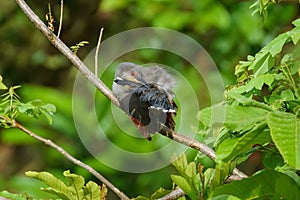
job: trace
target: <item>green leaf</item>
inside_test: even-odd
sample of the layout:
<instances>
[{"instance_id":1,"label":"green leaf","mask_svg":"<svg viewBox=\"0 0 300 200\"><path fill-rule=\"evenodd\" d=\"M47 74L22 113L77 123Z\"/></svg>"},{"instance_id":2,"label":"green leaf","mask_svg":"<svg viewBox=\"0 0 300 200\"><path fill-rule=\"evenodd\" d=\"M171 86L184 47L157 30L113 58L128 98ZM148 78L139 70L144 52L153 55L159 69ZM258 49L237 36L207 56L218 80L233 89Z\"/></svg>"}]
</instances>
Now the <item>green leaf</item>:
<instances>
[{"instance_id":1,"label":"green leaf","mask_svg":"<svg viewBox=\"0 0 300 200\"><path fill-rule=\"evenodd\" d=\"M297 19L292 22L293 25L297 27L300 26L300 18Z\"/></svg>"},{"instance_id":2,"label":"green leaf","mask_svg":"<svg viewBox=\"0 0 300 200\"><path fill-rule=\"evenodd\" d=\"M25 172L26 176L38 179L46 184L52 188L50 189L46 189L46 191L52 191L49 193L53 194L54 193L60 197L64 199L72 199L73 195L72 194L70 190L69 192L67 185L66 187L65 183L58 179L54 176L48 172L43 172L27 171L29 172Z\"/></svg>"},{"instance_id":3,"label":"green leaf","mask_svg":"<svg viewBox=\"0 0 300 200\"><path fill-rule=\"evenodd\" d=\"M197 173L196 169L196 165L195 162L190 162L185 170L187 176L193 179L196 175Z\"/></svg>"},{"instance_id":4,"label":"green leaf","mask_svg":"<svg viewBox=\"0 0 300 200\"><path fill-rule=\"evenodd\" d=\"M154 192L151 196L151 199L155 200L153 199L158 199L170 193L172 191L168 190L167 190L163 188L160 188Z\"/></svg>"},{"instance_id":5,"label":"green leaf","mask_svg":"<svg viewBox=\"0 0 300 200\"><path fill-rule=\"evenodd\" d=\"M273 57L282 51L283 46L288 38L288 34L284 33L282 34L281 34L271 41L267 46L262 49L262 51L268 51L272 56Z\"/></svg>"},{"instance_id":6,"label":"green leaf","mask_svg":"<svg viewBox=\"0 0 300 200\"><path fill-rule=\"evenodd\" d=\"M243 136L238 138L228 139L222 142L218 147L216 153L216 162L218 163L227 162L244 153L252 149L254 144L264 144L269 142L270 140L269 130L264 130L266 127L266 122L262 122L254 125L254 127L243 135Z\"/></svg>"},{"instance_id":7,"label":"green leaf","mask_svg":"<svg viewBox=\"0 0 300 200\"><path fill-rule=\"evenodd\" d=\"M67 178L68 184L68 190L71 191L74 196L73 198L79 199L83 199L84 195L83 189L84 183L85 182L83 177L76 174L71 174L69 170L65 171L64 171L63 175Z\"/></svg>"},{"instance_id":8,"label":"green leaf","mask_svg":"<svg viewBox=\"0 0 300 200\"><path fill-rule=\"evenodd\" d=\"M295 115L290 113L280 112L271 112L268 116L268 124L270 129L270 133L273 140L276 146L286 162L291 166L299 170L300 170L300 119Z\"/></svg>"},{"instance_id":9,"label":"green leaf","mask_svg":"<svg viewBox=\"0 0 300 200\"><path fill-rule=\"evenodd\" d=\"M91 181L89 181L84 188L84 196L86 200L99 200L100 198L101 193L100 192L100 188L95 182Z\"/></svg>"},{"instance_id":10,"label":"green leaf","mask_svg":"<svg viewBox=\"0 0 300 200\"><path fill-rule=\"evenodd\" d=\"M254 65L253 67L254 77L256 77L269 71L273 66L275 62L275 59L268 54L267 55L257 62L254 62L253 65Z\"/></svg>"},{"instance_id":11,"label":"green leaf","mask_svg":"<svg viewBox=\"0 0 300 200\"><path fill-rule=\"evenodd\" d=\"M199 112L197 116L198 120L204 124L207 127L211 126L216 123L220 124L224 123L225 127L229 128L231 130L236 131L240 131L246 128L248 128L262 121L265 121L268 113L266 110L261 108L249 106L229 105L217 104L217 105L207 108L204 109Z\"/></svg>"},{"instance_id":12,"label":"green leaf","mask_svg":"<svg viewBox=\"0 0 300 200\"><path fill-rule=\"evenodd\" d=\"M292 40L295 45L296 45L300 38L300 27L297 27L293 29L292 30L287 32L287 34Z\"/></svg>"},{"instance_id":13,"label":"green leaf","mask_svg":"<svg viewBox=\"0 0 300 200\"><path fill-rule=\"evenodd\" d=\"M197 200L198 198L197 199L197 194L195 194L193 188L192 190L192 186L187 182L187 180L180 176L176 175L171 175L171 178L175 184L181 188L192 200Z\"/></svg>"},{"instance_id":14,"label":"green leaf","mask_svg":"<svg viewBox=\"0 0 300 200\"><path fill-rule=\"evenodd\" d=\"M211 193L210 197L216 197L220 195L232 195L237 197L241 199L300 199L300 190L299 185L296 184L295 181L285 174L270 170L266 170L262 172L251 177L229 183L218 188L212 193Z\"/></svg>"},{"instance_id":15,"label":"green leaf","mask_svg":"<svg viewBox=\"0 0 300 200\"><path fill-rule=\"evenodd\" d=\"M0 76L0 90L7 90L8 89L7 86L1 81L3 80L1 74Z\"/></svg>"},{"instance_id":16,"label":"green leaf","mask_svg":"<svg viewBox=\"0 0 300 200\"><path fill-rule=\"evenodd\" d=\"M286 101L290 101L295 100L295 98L293 92L289 89L282 91L280 97L281 95L282 100Z\"/></svg>"},{"instance_id":17,"label":"green leaf","mask_svg":"<svg viewBox=\"0 0 300 200\"><path fill-rule=\"evenodd\" d=\"M2 197L13 200L33 200L33 198L27 194L26 193L24 194L14 194L7 191L1 191L0 194L0 198Z\"/></svg>"}]
</instances>

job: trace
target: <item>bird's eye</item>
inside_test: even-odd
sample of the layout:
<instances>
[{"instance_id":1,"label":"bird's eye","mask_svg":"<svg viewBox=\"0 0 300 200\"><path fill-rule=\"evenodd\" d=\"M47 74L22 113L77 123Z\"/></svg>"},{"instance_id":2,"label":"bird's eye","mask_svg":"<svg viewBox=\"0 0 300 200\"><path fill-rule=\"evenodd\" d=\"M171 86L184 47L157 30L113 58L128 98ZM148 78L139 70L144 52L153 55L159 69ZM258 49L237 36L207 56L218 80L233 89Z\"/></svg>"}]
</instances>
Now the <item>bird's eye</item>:
<instances>
[{"instance_id":1,"label":"bird's eye","mask_svg":"<svg viewBox=\"0 0 300 200\"><path fill-rule=\"evenodd\" d=\"M130 75L133 77L137 76L136 75L136 73L132 71L131 70Z\"/></svg>"}]
</instances>

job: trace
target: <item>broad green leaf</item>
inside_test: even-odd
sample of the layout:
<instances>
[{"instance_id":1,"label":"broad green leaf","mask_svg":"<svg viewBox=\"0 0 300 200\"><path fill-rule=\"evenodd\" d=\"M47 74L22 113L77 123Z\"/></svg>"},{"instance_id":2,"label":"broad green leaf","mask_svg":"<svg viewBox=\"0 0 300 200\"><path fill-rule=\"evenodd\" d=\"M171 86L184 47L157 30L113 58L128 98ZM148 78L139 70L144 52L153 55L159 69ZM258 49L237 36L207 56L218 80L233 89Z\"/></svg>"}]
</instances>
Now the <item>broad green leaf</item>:
<instances>
[{"instance_id":1,"label":"broad green leaf","mask_svg":"<svg viewBox=\"0 0 300 200\"><path fill-rule=\"evenodd\" d=\"M95 182L91 181L89 181L84 188L84 196L86 200L99 200L100 198L100 188Z\"/></svg>"},{"instance_id":2,"label":"broad green leaf","mask_svg":"<svg viewBox=\"0 0 300 200\"><path fill-rule=\"evenodd\" d=\"M282 91L280 95L282 99L282 100L286 101L290 101L295 100L295 98L293 92L289 89Z\"/></svg>"},{"instance_id":3,"label":"broad green leaf","mask_svg":"<svg viewBox=\"0 0 300 200\"><path fill-rule=\"evenodd\" d=\"M211 193L210 197L216 197L220 195L232 195L237 197L241 199L300 199L300 190L299 185L296 184L295 181L285 174L270 170L266 170L262 172L251 177L229 183L218 188L212 193Z\"/></svg>"},{"instance_id":4,"label":"broad green leaf","mask_svg":"<svg viewBox=\"0 0 300 200\"><path fill-rule=\"evenodd\" d=\"M270 133L273 140L276 146L280 152L286 162L291 166L299 170L300 170L300 119L296 117L296 115L290 113L280 112L271 112L268 116L268 124L270 129Z\"/></svg>"},{"instance_id":5,"label":"broad green leaf","mask_svg":"<svg viewBox=\"0 0 300 200\"><path fill-rule=\"evenodd\" d=\"M75 174L71 174L69 170L65 171L64 171L63 175L67 178L68 184L68 190L71 191L74 196L74 198L79 199L83 199L84 195L83 189L84 183L85 182L83 177L79 175Z\"/></svg>"},{"instance_id":6,"label":"broad green leaf","mask_svg":"<svg viewBox=\"0 0 300 200\"><path fill-rule=\"evenodd\" d=\"M217 105L207 108L204 109L199 112L197 116L198 120L204 124L207 127L211 126L216 123L220 124L224 124L225 126L226 127L233 131L240 131L246 128L250 128L250 127L255 125L255 124L266 120L267 112L266 110L261 108L249 106L229 105L217 104ZM222 115L224 116L225 114L225 118L223 117L222 119Z\"/></svg>"},{"instance_id":7,"label":"broad green leaf","mask_svg":"<svg viewBox=\"0 0 300 200\"><path fill-rule=\"evenodd\" d=\"M266 122L262 121L264 122L262 122L258 124L253 124L253 128L247 132L241 137L238 138L228 139L222 142L218 147L216 153L216 162L219 163L223 162L227 162L233 159L237 156L242 154L252 149L254 144L264 144L270 141L270 137L269 132L268 130L264 130L266 127Z\"/></svg>"},{"instance_id":8,"label":"broad green leaf","mask_svg":"<svg viewBox=\"0 0 300 200\"><path fill-rule=\"evenodd\" d=\"M297 27L300 26L300 18L297 19L292 22L293 25ZM300 4L300 1L299 2Z\"/></svg>"},{"instance_id":9,"label":"broad green leaf","mask_svg":"<svg viewBox=\"0 0 300 200\"><path fill-rule=\"evenodd\" d=\"M292 30L287 32L287 35L290 36L290 37L292 40L294 44L295 45L296 45L300 38L300 27L297 27L293 29Z\"/></svg>"},{"instance_id":10,"label":"broad green leaf","mask_svg":"<svg viewBox=\"0 0 300 200\"><path fill-rule=\"evenodd\" d=\"M48 172L39 172L29 171L24 173L29 177L35 178L43 182L52 188L52 191L58 194L59 194L60 197L66 199L70 199L72 198L72 194L71 191L69 191L67 186L60 180Z\"/></svg>"},{"instance_id":11,"label":"broad green leaf","mask_svg":"<svg viewBox=\"0 0 300 200\"><path fill-rule=\"evenodd\" d=\"M271 41L267 46L262 49L262 51L266 51L270 53L272 57L273 57L279 53L280 53L283 47L283 46L288 38L288 34L284 33L282 34L281 34Z\"/></svg>"},{"instance_id":12,"label":"broad green leaf","mask_svg":"<svg viewBox=\"0 0 300 200\"><path fill-rule=\"evenodd\" d=\"M171 178L175 184L181 188L192 200L197 200L198 198L197 199L197 194L195 194L193 188L192 190L192 186L187 182L187 180L180 176L176 175L171 175Z\"/></svg>"}]
</instances>

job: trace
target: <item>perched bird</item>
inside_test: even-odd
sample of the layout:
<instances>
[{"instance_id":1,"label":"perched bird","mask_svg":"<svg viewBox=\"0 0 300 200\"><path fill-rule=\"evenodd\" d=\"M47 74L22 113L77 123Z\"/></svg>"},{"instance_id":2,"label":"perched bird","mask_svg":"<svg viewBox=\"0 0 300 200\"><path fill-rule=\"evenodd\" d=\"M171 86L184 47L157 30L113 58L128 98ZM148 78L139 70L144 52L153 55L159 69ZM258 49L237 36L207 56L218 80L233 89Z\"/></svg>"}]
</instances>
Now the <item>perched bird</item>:
<instances>
[{"instance_id":1,"label":"perched bird","mask_svg":"<svg viewBox=\"0 0 300 200\"><path fill-rule=\"evenodd\" d=\"M175 95L171 90L175 85L175 79L163 69L160 66L144 67L129 62L125 62L118 65L116 72L112 91L116 96L120 103L120 107L129 115L131 120L142 134L150 141L151 139L150 133L161 132L162 126L166 126L174 131L175 125L173 118L176 114L177 107L174 101Z\"/></svg>"}]
</instances>

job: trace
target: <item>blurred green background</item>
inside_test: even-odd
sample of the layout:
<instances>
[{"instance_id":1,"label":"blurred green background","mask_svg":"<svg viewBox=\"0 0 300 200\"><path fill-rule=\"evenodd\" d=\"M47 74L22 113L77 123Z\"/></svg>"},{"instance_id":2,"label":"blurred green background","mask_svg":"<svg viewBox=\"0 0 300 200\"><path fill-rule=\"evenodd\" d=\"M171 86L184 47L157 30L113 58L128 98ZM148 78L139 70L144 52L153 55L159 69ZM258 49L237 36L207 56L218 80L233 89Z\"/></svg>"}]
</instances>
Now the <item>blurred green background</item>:
<instances>
[{"instance_id":1,"label":"blurred green background","mask_svg":"<svg viewBox=\"0 0 300 200\"><path fill-rule=\"evenodd\" d=\"M74 0L64 2L64 14L61 38L69 47L84 40L90 43L79 50L78 56L83 59L96 46L100 27L105 28L102 40L126 30L141 27L161 27L173 29L191 37L200 43L207 51L213 59L222 75L226 85L234 83L234 68L239 60L244 60L248 54L254 54L278 34L291 28L291 21L299 17L300 9L297 1L283 1L279 4L270 6L268 16L264 17L257 14L251 16L252 10L248 8L255 1L217 0L191 0L187 1L157 0L89 0ZM103 165L93 158L85 148L77 134L72 117L72 92L76 71L68 60L56 50L25 16L14 1L0 1L0 72L6 85L23 85L18 91L24 102L34 99L41 99L45 102L55 104L57 108L53 123L50 127L45 119L38 120L20 116L19 121L28 128L40 135L51 139L60 145L75 157L92 166L100 172L129 196L148 195L160 187L171 189L172 185L169 173L176 173L172 167L168 167L152 172L140 174L135 174L120 172ZM24 176L24 172L30 170L42 171L47 170L61 177L63 171L69 169L73 172L83 175L86 180L95 180L88 172L74 165L55 151L15 129L6 130L0 129L0 191L5 189L11 192L27 192L33 194L37 197L45 197L45 193L39 191L38 182ZM137 63L161 63L173 67L187 78L193 74L193 69L186 61L169 53L144 50L121 57L119 61L129 61ZM108 126L107 131L113 141L121 147L128 146L133 147L137 153L157 148L145 140L127 140L125 136L115 135L118 129L113 126ZM204 85L200 76L189 80L197 95L201 108L208 106L210 102ZM95 98L98 111L98 120L113 120L105 117L105 113L109 112L110 104L102 95L97 93ZM30 0L26 1L46 24L45 16L48 11L48 1L37 1ZM58 1L50 1L55 21L55 33L57 32L60 6ZM110 70L103 77L105 83L110 87L114 71ZM249 164L244 170L250 175L257 166ZM113 199L114 195L109 191L109 199ZM190 157L196 154L191 150ZM197 116L191 116L195 121Z\"/></svg>"}]
</instances>

